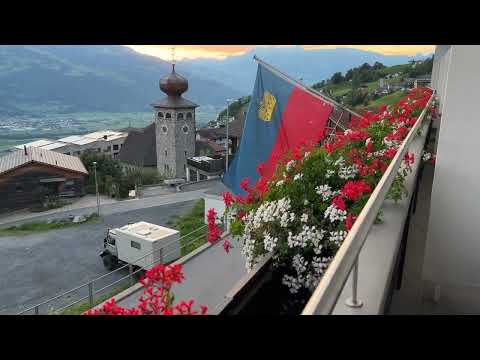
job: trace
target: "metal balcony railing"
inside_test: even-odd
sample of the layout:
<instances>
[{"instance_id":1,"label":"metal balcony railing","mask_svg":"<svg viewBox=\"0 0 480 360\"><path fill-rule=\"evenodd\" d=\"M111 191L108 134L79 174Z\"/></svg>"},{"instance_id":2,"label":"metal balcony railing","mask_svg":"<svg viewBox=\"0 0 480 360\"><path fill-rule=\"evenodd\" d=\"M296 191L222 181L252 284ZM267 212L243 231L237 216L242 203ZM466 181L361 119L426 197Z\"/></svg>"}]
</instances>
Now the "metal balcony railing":
<instances>
[{"instance_id":1,"label":"metal balcony railing","mask_svg":"<svg viewBox=\"0 0 480 360\"><path fill-rule=\"evenodd\" d=\"M40 315L42 309L48 308L47 314L60 314L75 305L84 302L88 302L88 307L91 308L95 306L95 300L103 293L105 297L105 290L110 289L115 285L133 286L136 282L135 276L141 272L143 268L135 270L133 264L126 264L108 273L91 280L90 281L33 306L31 306L16 314L18 315L29 314ZM164 245L162 248L149 253L135 260L135 264L147 257L152 256L155 260L148 265L164 263L164 259L170 255L189 246L203 238L206 238L206 234L202 231L200 236L195 236L202 230L206 230L206 224L185 235ZM106 284L106 278L128 269L128 275L122 277ZM74 296L78 298L64 306L65 300ZM180 246L169 250L165 250L178 242ZM180 242L185 239L184 244ZM188 249L187 252L184 256L188 255Z\"/></svg>"},{"instance_id":2,"label":"metal balcony railing","mask_svg":"<svg viewBox=\"0 0 480 360\"><path fill-rule=\"evenodd\" d=\"M352 296L346 301L346 305L354 308L363 306L362 301L357 298L358 262L359 256L369 232L392 184L395 178L409 146L417 135L417 131L424 125L427 111L435 95L435 91L430 98L426 106L419 117L416 123L403 142L392 161L377 185L357 219L320 281L304 309L301 315L324 315L332 313L343 290L346 282L352 271Z\"/></svg>"}]
</instances>

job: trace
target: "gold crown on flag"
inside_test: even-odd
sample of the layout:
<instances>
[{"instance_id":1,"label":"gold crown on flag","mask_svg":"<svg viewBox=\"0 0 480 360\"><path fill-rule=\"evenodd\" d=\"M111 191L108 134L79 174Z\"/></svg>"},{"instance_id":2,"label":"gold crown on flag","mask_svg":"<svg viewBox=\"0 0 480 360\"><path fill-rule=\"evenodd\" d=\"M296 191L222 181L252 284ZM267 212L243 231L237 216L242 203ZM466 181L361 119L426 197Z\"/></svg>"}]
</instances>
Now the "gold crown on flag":
<instances>
[{"instance_id":1,"label":"gold crown on flag","mask_svg":"<svg viewBox=\"0 0 480 360\"><path fill-rule=\"evenodd\" d=\"M269 91L265 91L261 102L258 111L258 115L261 120L266 121L271 121L273 113L276 103L276 99Z\"/></svg>"}]
</instances>

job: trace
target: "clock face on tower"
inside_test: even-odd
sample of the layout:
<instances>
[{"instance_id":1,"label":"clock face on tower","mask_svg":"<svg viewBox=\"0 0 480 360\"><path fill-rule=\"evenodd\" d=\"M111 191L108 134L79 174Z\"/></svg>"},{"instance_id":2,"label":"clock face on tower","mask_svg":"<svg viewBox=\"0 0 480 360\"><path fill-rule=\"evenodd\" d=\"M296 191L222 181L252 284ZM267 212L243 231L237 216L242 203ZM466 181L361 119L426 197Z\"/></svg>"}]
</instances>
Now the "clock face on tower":
<instances>
[{"instance_id":1,"label":"clock face on tower","mask_svg":"<svg viewBox=\"0 0 480 360\"><path fill-rule=\"evenodd\" d=\"M162 133L166 134L168 131L168 127L166 125L162 125L161 128Z\"/></svg>"}]
</instances>

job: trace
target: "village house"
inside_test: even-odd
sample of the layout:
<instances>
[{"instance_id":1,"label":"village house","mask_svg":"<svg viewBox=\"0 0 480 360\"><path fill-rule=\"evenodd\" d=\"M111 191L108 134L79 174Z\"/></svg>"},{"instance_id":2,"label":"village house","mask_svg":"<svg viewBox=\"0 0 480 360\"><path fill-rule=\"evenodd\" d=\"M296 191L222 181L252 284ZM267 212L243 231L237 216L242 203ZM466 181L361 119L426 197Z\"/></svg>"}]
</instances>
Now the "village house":
<instances>
[{"instance_id":1,"label":"village house","mask_svg":"<svg viewBox=\"0 0 480 360\"><path fill-rule=\"evenodd\" d=\"M0 158L0 208L0 212L30 207L38 204L46 197L73 197L85 195L84 185L88 172L79 158L40 148L31 147L22 149L12 152Z\"/></svg>"},{"instance_id":2,"label":"village house","mask_svg":"<svg viewBox=\"0 0 480 360\"><path fill-rule=\"evenodd\" d=\"M106 155L115 158L118 156L128 133L124 132L108 130L104 130L82 135L73 135L56 140L42 139L28 143L15 146L12 151L20 150L25 147L30 148L39 148L78 157L87 150L92 150Z\"/></svg>"}]
</instances>

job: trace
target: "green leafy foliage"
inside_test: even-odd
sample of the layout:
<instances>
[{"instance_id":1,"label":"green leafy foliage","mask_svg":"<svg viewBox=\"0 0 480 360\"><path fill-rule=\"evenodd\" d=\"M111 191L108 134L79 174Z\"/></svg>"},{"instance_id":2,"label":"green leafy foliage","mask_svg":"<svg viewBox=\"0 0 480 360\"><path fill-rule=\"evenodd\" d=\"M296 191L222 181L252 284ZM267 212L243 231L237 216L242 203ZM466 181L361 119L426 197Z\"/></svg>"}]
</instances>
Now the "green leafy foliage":
<instances>
[{"instance_id":1,"label":"green leafy foliage","mask_svg":"<svg viewBox=\"0 0 480 360\"><path fill-rule=\"evenodd\" d=\"M152 169L130 166L123 166L120 162L106 155L91 150L87 150L82 154L81 159L89 172L86 183L86 191L95 195L95 169L93 162L97 163L96 168L99 193L120 198L127 198L129 191L143 185L147 185L156 184L163 180L163 176L156 169Z\"/></svg>"},{"instance_id":2,"label":"green leafy foliage","mask_svg":"<svg viewBox=\"0 0 480 360\"><path fill-rule=\"evenodd\" d=\"M180 232L180 237L183 237L181 241L182 250L182 256L186 255L203 244L207 242L207 230L205 226L205 204L202 198L201 200L197 201L191 211L181 217L170 220L168 224L172 226ZM202 227L205 227L202 230L194 231Z\"/></svg>"}]
</instances>

